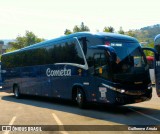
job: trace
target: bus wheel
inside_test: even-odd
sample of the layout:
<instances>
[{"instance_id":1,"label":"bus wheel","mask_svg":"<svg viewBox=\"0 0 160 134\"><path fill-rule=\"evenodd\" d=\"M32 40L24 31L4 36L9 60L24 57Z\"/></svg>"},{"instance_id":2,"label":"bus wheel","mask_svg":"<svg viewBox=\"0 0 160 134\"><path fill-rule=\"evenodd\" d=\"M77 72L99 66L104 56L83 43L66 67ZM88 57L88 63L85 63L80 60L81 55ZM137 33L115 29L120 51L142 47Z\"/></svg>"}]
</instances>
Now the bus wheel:
<instances>
[{"instance_id":1,"label":"bus wheel","mask_svg":"<svg viewBox=\"0 0 160 134\"><path fill-rule=\"evenodd\" d=\"M77 103L80 108L85 108L86 104L85 99L85 94L82 89L78 89L77 92L77 96L76 97Z\"/></svg>"},{"instance_id":2,"label":"bus wheel","mask_svg":"<svg viewBox=\"0 0 160 134\"><path fill-rule=\"evenodd\" d=\"M15 98L19 99L21 95L20 96L19 87L17 86L18 85L14 86L14 94Z\"/></svg>"}]
</instances>

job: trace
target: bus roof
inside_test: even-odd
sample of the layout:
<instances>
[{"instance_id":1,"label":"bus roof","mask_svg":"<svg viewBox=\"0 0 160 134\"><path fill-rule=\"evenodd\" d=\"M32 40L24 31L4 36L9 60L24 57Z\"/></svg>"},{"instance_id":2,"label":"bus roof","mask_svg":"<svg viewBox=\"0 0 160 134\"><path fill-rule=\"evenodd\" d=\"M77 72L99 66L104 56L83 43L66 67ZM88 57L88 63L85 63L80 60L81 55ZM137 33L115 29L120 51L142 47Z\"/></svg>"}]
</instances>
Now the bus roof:
<instances>
[{"instance_id":1,"label":"bus roof","mask_svg":"<svg viewBox=\"0 0 160 134\"><path fill-rule=\"evenodd\" d=\"M106 41L108 37L109 38L120 40L127 40L135 42L137 42L137 40L135 38L125 35L115 33L99 32L94 33L90 32L76 32L78 33L69 34L71 35L66 35L56 38L49 40L48 40L38 43L22 48L15 51L3 54L4 55L13 53L17 52L31 49L38 48L42 46L50 45L53 42L57 42L61 40L64 40L75 37L84 36L91 35L103 38L106 38Z\"/></svg>"}]
</instances>

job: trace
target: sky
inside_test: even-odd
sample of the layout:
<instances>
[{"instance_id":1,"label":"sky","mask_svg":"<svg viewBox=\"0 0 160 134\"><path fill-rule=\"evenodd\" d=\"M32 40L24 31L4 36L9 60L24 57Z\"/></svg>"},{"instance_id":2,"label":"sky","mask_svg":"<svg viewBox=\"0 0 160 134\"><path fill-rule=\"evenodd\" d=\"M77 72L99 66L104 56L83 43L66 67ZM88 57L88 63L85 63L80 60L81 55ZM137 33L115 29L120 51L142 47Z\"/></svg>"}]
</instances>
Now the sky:
<instances>
[{"instance_id":1,"label":"sky","mask_svg":"<svg viewBox=\"0 0 160 134\"><path fill-rule=\"evenodd\" d=\"M103 31L104 27L110 26L114 27L115 31L118 31L121 26L124 31L139 29L143 27L158 24L160 24L160 0L0 0L0 39L15 39L18 35L23 36L27 30L32 32L40 38L50 39L64 35L65 28L66 29L74 30L73 29L75 25L80 25L82 21L92 32L100 31Z\"/></svg>"}]
</instances>

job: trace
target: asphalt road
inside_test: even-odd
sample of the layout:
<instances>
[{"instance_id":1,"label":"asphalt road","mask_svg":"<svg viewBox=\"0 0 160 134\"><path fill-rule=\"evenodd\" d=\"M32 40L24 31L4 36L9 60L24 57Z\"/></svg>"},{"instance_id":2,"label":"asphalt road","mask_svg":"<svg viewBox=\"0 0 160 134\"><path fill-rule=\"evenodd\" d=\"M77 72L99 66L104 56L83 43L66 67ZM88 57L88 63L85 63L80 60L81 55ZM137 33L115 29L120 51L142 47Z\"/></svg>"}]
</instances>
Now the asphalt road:
<instances>
[{"instance_id":1,"label":"asphalt road","mask_svg":"<svg viewBox=\"0 0 160 134\"><path fill-rule=\"evenodd\" d=\"M6 126L7 125L19 125L23 126L34 125L43 125L44 127L48 127L45 125L55 125L53 126L49 126L48 131L52 127L56 127L60 131L50 131L28 132L22 132L0 131L0 134L15 134L24 133L29 134L27 133L50 134L55 133L60 134L58 133L67 134L75 134L79 133L86 134L109 133L113 134L117 133L124 134L132 133L141 134L146 133L159 134L160 131L127 131L127 129L135 127L138 125L142 125L149 126L153 125L160 126L160 98L158 98L155 92L155 88L153 88L153 96L150 101L129 105L122 106L117 108L113 108L102 105L100 106L95 105L91 105L86 109L80 109L74 104L68 101L45 99L47 98L30 97L26 96L21 99L15 99L12 93L0 92L0 125ZM74 125L78 125L77 129L84 131L66 131L67 126L62 126L67 124L70 130L75 130ZM124 131L115 131L123 128L116 125L123 125L128 128ZM111 127L114 131L107 131L102 128L106 127ZM94 131L87 131L87 127L90 130ZM97 131L102 130L103 131ZM36 128L39 129L41 128Z\"/></svg>"}]
</instances>

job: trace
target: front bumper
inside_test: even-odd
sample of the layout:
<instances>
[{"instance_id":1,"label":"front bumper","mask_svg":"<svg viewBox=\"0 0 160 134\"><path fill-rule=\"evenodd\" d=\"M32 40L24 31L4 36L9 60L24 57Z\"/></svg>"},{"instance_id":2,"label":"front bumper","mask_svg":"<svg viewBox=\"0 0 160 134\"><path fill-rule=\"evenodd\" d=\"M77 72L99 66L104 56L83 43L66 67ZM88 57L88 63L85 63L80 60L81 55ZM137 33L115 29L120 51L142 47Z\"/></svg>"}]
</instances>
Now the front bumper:
<instances>
[{"instance_id":1,"label":"front bumper","mask_svg":"<svg viewBox=\"0 0 160 134\"><path fill-rule=\"evenodd\" d=\"M121 105L128 104L137 103L150 100L152 97L152 89L146 89L146 90L142 92L143 91L139 92L137 90L137 94L136 95L132 95L120 93L117 93L117 97L114 99L116 99L116 103Z\"/></svg>"}]
</instances>

